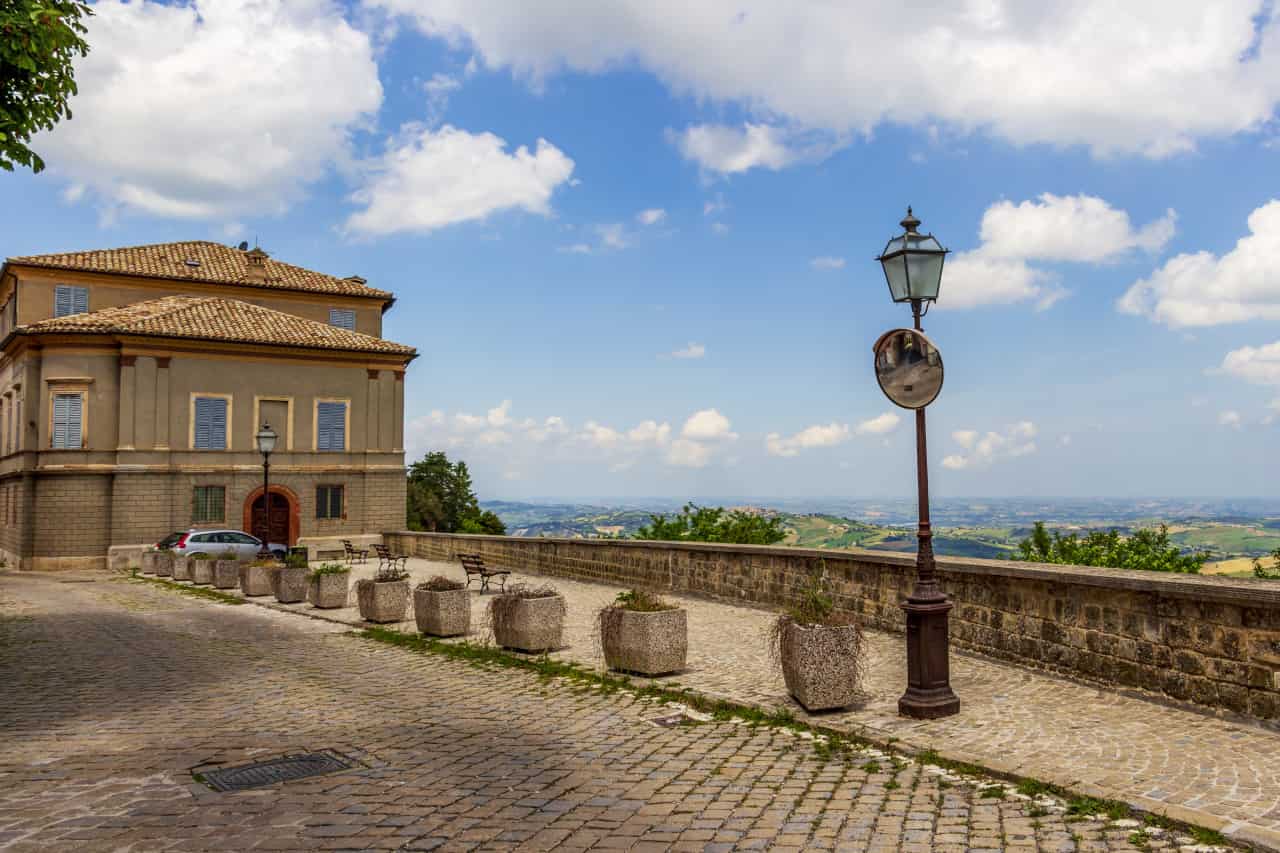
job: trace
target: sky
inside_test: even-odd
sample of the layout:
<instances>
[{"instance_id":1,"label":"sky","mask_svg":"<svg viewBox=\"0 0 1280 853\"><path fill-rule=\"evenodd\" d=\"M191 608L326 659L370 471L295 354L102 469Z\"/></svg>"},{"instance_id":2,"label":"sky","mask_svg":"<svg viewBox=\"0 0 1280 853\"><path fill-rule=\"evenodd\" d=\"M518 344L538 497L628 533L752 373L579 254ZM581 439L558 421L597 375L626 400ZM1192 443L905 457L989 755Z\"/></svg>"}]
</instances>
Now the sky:
<instances>
[{"instance_id":1,"label":"sky","mask_svg":"<svg viewBox=\"0 0 1280 853\"><path fill-rule=\"evenodd\" d=\"M909 206L951 252L925 328L945 360L946 385L927 411L932 490L938 496L1280 496L1280 6L1270 2L877 2L374 0L343 5L317 0L201 0L184 4L96 2L71 120L34 140L49 169L1 175L0 248L7 256L196 239L258 243L275 258L396 292L383 333L420 351L407 376L406 445L411 459L436 448L469 463L481 498L906 496L914 493L914 415L886 401L873 378L871 346L882 332L911 323L908 307L892 303L876 258Z\"/></svg>"}]
</instances>

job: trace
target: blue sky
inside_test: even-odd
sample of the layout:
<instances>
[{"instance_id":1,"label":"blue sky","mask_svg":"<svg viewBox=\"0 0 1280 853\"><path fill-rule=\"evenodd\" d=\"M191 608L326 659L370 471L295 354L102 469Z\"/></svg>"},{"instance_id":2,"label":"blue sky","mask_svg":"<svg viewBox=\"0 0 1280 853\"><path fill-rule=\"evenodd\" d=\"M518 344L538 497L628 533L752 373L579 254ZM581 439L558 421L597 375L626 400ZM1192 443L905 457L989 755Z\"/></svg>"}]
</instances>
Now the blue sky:
<instances>
[{"instance_id":1,"label":"blue sky","mask_svg":"<svg viewBox=\"0 0 1280 853\"><path fill-rule=\"evenodd\" d=\"M191 5L99 2L72 120L36 142L48 171L2 176L9 202L0 213L7 255L191 239L256 240L276 258L339 275L356 273L400 296L384 331L421 351L408 376L409 452L440 448L471 463L482 497L910 495L914 486L911 417L882 398L871 372L870 346L881 331L910 322L906 308L891 303L875 258L909 204L952 253L927 329L946 359L947 385L929 412L933 488L938 495L1280 495L1280 26L1274 6L1257 3L1074 4L1070 10L997 2L918 4L923 32L903 41L903 18L872 4L838 11L829 3L635 3L384 0L342 7L317 0L204 0Z\"/></svg>"}]
</instances>

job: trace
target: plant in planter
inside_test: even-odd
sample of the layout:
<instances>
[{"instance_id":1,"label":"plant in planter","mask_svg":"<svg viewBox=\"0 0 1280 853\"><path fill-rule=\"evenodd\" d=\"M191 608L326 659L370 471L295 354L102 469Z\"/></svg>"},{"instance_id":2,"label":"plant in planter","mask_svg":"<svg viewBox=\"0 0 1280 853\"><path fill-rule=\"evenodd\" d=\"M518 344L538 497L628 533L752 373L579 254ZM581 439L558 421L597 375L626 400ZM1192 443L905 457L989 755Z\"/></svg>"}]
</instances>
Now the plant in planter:
<instances>
[{"instance_id":1,"label":"plant in planter","mask_svg":"<svg viewBox=\"0 0 1280 853\"><path fill-rule=\"evenodd\" d=\"M305 558L297 559L294 555L290 555L283 564L278 564L269 569L272 591L280 603L296 603L305 600L309 591L310 573Z\"/></svg>"},{"instance_id":2,"label":"plant in planter","mask_svg":"<svg viewBox=\"0 0 1280 853\"><path fill-rule=\"evenodd\" d=\"M213 565L212 579L214 587L220 589L231 589L238 586L240 563L234 551L227 550L217 557Z\"/></svg>"},{"instance_id":3,"label":"plant in planter","mask_svg":"<svg viewBox=\"0 0 1280 853\"><path fill-rule=\"evenodd\" d=\"M404 620L407 611L410 595L408 572L396 566L386 566L378 570L374 577L359 580L356 585L357 597L361 618L367 621L380 623L399 622Z\"/></svg>"},{"instance_id":4,"label":"plant in planter","mask_svg":"<svg viewBox=\"0 0 1280 853\"><path fill-rule=\"evenodd\" d=\"M846 617L837 614L825 580L825 566L801 589L798 601L775 619L770 631L770 643L773 659L781 667L788 692L809 712L847 707L858 697L865 664L866 649L861 628Z\"/></svg>"},{"instance_id":5,"label":"plant in planter","mask_svg":"<svg viewBox=\"0 0 1280 853\"><path fill-rule=\"evenodd\" d=\"M684 669L687 655L687 614L685 610L662 599L654 593L634 589L618 594L615 601L597 612L597 624L601 645L606 665L611 669L651 676L674 673Z\"/></svg>"},{"instance_id":6,"label":"plant in planter","mask_svg":"<svg viewBox=\"0 0 1280 853\"><path fill-rule=\"evenodd\" d=\"M212 555L202 553L198 553L188 557L188 567L191 581L195 584L202 585L212 584L214 579L214 561Z\"/></svg>"},{"instance_id":7,"label":"plant in planter","mask_svg":"<svg viewBox=\"0 0 1280 853\"><path fill-rule=\"evenodd\" d=\"M262 596L271 594L273 590L272 581L272 570L278 567L278 562L273 558L257 558L251 562L241 565L238 570L240 587L245 596Z\"/></svg>"},{"instance_id":8,"label":"plant in planter","mask_svg":"<svg viewBox=\"0 0 1280 853\"><path fill-rule=\"evenodd\" d=\"M492 598L489 603L488 618L490 629L495 642L502 647L527 652L545 652L561 647L566 604L564 598L551 586L532 587L526 584L515 584Z\"/></svg>"},{"instance_id":9,"label":"plant in planter","mask_svg":"<svg viewBox=\"0 0 1280 853\"><path fill-rule=\"evenodd\" d=\"M418 585L414 592L414 612L418 630L423 634L441 637L461 636L467 634L470 626L470 595L463 582L437 575Z\"/></svg>"},{"instance_id":10,"label":"plant in planter","mask_svg":"<svg viewBox=\"0 0 1280 853\"><path fill-rule=\"evenodd\" d=\"M324 609L342 608L347 606L349 594L349 580L350 568L341 563L324 563L310 571L308 599L313 606Z\"/></svg>"}]
</instances>

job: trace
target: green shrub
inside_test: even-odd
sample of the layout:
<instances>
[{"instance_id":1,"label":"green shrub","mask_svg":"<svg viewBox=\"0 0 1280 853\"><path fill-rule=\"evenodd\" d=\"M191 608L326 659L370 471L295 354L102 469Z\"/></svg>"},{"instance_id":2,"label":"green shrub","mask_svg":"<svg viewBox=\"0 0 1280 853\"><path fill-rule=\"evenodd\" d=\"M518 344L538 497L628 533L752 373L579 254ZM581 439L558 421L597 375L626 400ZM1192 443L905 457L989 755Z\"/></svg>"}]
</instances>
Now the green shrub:
<instances>
[{"instance_id":1,"label":"green shrub","mask_svg":"<svg viewBox=\"0 0 1280 853\"><path fill-rule=\"evenodd\" d=\"M440 575L436 575L417 585L417 589L438 592L451 591L465 588L465 583Z\"/></svg>"},{"instance_id":2,"label":"green shrub","mask_svg":"<svg viewBox=\"0 0 1280 853\"><path fill-rule=\"evenodd\" d=\"M1207 557L1204 553L1183 554L1179 548L1169 543L1167 526L1136 530L1129 536L1123 536L1117 531L1092 531L1082 538L1074 533L1064 537L1060 532L1048 533L1043 522L1036 522L1031 536L1019 543L1021 559L1035 562L1198 574Z\"/></svg>"},{"instance_id":3,"label":"green shrub","mask_svg":"<svg viewBox=\"0 0 1280 853\"><path fill-rule=\"evenodd\" d=\"M315 578L325 575L349 574L351 568L340 563L326 562L311 570L310 577Z\"/></svg>"},{"instance_id":4,"label":"green shrub","mask_svg":"<svg viewBox=\"0 0 1280 853\"><path fill-rule=\"evenodd\" d=\"M664 600L655 592L639 589L631 589L618 594L610 607L620 609L641 612L652 612L678 609L677 606Z\"/></svg>"}]
</instances>

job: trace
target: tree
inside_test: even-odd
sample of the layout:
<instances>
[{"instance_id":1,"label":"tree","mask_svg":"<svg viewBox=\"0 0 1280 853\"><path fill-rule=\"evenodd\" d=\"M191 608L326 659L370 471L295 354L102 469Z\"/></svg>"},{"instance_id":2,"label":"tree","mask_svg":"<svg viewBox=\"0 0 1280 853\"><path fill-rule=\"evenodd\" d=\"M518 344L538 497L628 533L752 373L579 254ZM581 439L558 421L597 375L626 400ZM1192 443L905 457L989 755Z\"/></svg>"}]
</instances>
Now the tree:
<instances>
[{"instance_id":1,"label":"tree","mask_svg":"<svg viewBox=\"0 0 1280 853\"><path fill-rule=\"evenodd\" d=\"M89 46L82 36L88 31L82 19L94 14L89 5L81 0L6 0L0 6L0 168L13 172L15 164L27 166L37 173L45 169L45 162L27 146L35 132L52 129L61 119L71 119L69 100L77 91L72 64L75 57L88 55Z\"/></svg>"},{"instance_id":2,"label":"tree","mask_svg":"<svg viewBox=\"0 0 1280 853\"><path fill-rule=\"evenodd\" d=\"M665 514L652 514L650 524L638 529L633 538L645 540L676 541L696 541L741 544L775 544L782 541L786 534L778 517L769 518L740 510L728 511L722 507L710 508L687 503L679 514L668 519Z\"/></svg>"},{"instance_id":3,"label":"tree","mask_svg":"<svg viewBox=\"0 0 1280 853\"><path fill-rule=\"evenodd\" d=\"M444 452L431 452L410 466L407 488L407 522L410 529L446 532L485 533L505 536L505 526L496 514L480 509L466 462L451 463Z\"/></svg>"},{"instance_id":4,"label":"tree","mask_svg":"<svg viewBox=\"0 0 1280 853\"><path fill-rule=\"evenodd\" d=\"M1260 559L1255 557L1252 562L1253 572L1256 577L1266 579L1280 580L1280 547L1271 552L1272 567L1269 569L1264 566Z\"/></svg>"},{"instance_id":5,"label":"tree","mask_svg":"<svg viewBox=\"0 0 1280 853\"><path fill-rule=\"evenodd\" d=\"M1141 529L1126 537L1113 529L1109 531L1092 531L1083 538L1074 533L1066 537L1057 531L1050 535L1043 522L1037 521L1030 536L1018 545L1023 560L1038 562L1186 573L1198 573L1206 559L1204 553L1186 554L1169 543L1167 526Z\"/></svg>"}]
</instances>

